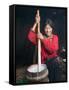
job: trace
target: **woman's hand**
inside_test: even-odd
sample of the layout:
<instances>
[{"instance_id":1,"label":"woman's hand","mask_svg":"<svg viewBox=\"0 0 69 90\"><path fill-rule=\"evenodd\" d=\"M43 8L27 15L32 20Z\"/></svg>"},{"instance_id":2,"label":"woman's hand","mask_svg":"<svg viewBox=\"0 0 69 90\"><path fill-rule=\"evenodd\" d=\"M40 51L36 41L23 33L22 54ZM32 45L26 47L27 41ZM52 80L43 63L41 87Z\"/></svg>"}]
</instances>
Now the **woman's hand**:
<instances>
[{"instance_id":1,"label":"woman's hand","mask_svg":"<svg viewBox=\"0 0 69 90\"><path fill-rule=\"evenodd\" d=\"M42 40L43 38L44 40L44 35L43 37L42 33L38 33L37 36L37 38Z\"/></svg>"},{"instance_id":2,"label":"woman's hand","mask_svg":"<svg viewBox=\"0 0 69 90\"><path fill-rule=\"evenodd\" d=\"M40 23L40 19L39 10L37 10L37 13L35 19L36 23Z\"/></svg>"},{"instance_id":3,"label":"woman's hand","mask_svg":"<svg viewBox=\"0 0 69 90\"><path fill-rule=\"evenodd\" d=\"M40 24L40 19L39 10L37 10L36 17L35 18L35 22L32 28L31 29L34 33L36 28L36 27L39 22Z\"/></svg>"}]
</instances>

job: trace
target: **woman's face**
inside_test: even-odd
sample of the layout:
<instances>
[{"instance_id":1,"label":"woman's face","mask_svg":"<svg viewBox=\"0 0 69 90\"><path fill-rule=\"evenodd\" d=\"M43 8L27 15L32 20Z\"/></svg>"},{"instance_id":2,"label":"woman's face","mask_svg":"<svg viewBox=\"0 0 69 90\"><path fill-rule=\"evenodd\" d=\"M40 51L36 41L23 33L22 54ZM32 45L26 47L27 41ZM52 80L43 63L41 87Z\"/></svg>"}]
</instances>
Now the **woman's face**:
<instances>
[{"instance_id":1,"label":"woman's face","mask_svg":"<svg viewBox=\"0 0 69 90\"><path fill-rule=\"evenodd\" d=\"M52 28L48 23L45 27L45 33L47 36L51 36L52 34Z\"/></svg>"}]
</instances>

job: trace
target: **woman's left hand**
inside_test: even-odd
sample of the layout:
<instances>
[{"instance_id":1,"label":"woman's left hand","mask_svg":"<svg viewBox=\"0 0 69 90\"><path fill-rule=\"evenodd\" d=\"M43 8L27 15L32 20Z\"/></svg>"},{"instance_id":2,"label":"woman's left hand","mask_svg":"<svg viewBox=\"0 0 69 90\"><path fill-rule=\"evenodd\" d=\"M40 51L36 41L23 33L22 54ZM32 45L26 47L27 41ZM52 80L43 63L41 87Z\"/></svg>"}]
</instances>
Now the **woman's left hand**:
<instances>
[{"instance_id":1,"label":"woman's left hand","mask_svg":"<svg viewBox=\"0 0 69 90\"><path fill-rule=\"evenodd\" d=\"M44 35L43 37L42 33L38 33L37 36L38 39L44 39Z\"/></svg>"}]
</instances>

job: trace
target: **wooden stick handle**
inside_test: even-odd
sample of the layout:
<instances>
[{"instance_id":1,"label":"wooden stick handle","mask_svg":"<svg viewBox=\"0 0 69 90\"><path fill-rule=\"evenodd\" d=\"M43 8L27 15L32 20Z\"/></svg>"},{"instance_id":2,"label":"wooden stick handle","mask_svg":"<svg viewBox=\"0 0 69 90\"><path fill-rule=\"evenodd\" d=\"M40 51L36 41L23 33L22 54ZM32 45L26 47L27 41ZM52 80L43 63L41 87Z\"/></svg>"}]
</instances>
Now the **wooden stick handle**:
<instances>
[{"instance_id":1,"label":"wooden stick handle","mask_svg":"<svg viewBox=\"0 0 69 90\"><path fill-rule=\"evenodd\" d=\"M41 62L41 43L39 38L38 40L38 69L40 72ZM40 32L40 21L38 24L38 35ZM39 17L39 10L37 10L37 14Z\"/></svg>"}]
</instances>

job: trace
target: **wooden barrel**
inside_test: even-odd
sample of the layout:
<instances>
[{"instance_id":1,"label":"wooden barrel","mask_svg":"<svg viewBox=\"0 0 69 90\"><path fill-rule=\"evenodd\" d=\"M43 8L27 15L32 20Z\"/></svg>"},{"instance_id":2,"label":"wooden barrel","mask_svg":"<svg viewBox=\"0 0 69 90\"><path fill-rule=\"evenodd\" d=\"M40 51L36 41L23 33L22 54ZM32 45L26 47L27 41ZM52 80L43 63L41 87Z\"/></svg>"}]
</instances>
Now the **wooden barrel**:
<instances>
[{"instance_id":1,"label":"wooden barrel","mask_svg":"<svg viewBox=\"0 0 69 90\"><path fill-rule=\"evenodd\" d=\"M32 65L27 68L26 77L28 80L35 81L39 81L45 79L43 78L48 78L48 70L46 65L45 64L41 64L40 71L38 71L38 64L34 64Z\"/></svg>"}]
</instances>

